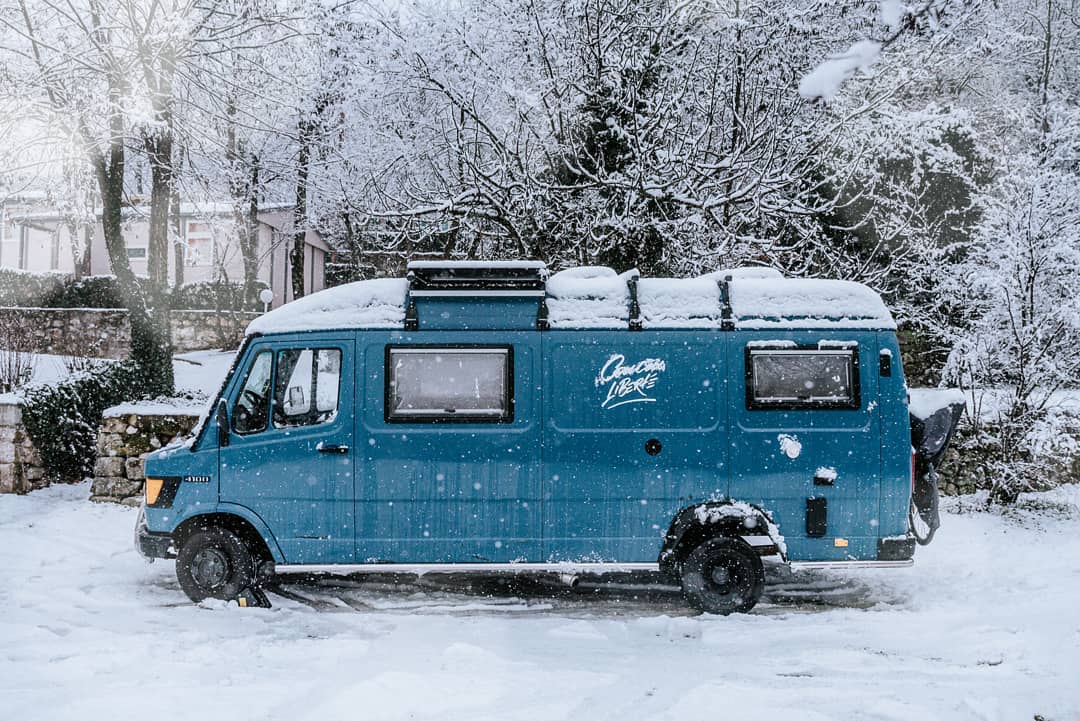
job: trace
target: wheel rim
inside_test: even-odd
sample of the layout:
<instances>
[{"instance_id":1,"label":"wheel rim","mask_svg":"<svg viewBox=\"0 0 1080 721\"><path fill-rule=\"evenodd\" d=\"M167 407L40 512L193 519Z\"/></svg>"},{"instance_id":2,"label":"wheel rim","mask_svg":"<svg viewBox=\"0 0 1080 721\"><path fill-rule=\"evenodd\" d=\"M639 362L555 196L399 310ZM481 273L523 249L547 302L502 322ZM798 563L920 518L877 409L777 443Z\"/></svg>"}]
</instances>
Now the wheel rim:
<instances>
[{"instance_id":1,"label":"wheel rim","mask_svg":"<svg viewBox=\"0 0 1080 721\"><path fill-rule=\"evenodd\" d=\"M722 598L726 603L740 603L744 596L744 589L748 584L749 578L742 565L735 559L719 559L707 569L704 575L710 592Z\"/></svg>"},{"instance_id":2,"label":"wheel rim","mask_svg":"<svg viewBox=\"0 0 1080 721\"><path fill-rule=\"evenodd\" d=\"M718 589L721 593L729 593L732 580L732 575L727 567L720 565L713 567L710 574L710 580L713 586Z\"/></svg>"},{"instance_id":3,"label":"wheel rim","mask_svg":"<svg viewBox=\"0 0 1080 721\"><path fill-rule=\"evenodd\" d=\"M202 548L193 556L191 567L193 580L202 588L209 590L214 590L224 585L228 579L230 570L228 556L219 548Z\"/></svg>"}]
</instances>

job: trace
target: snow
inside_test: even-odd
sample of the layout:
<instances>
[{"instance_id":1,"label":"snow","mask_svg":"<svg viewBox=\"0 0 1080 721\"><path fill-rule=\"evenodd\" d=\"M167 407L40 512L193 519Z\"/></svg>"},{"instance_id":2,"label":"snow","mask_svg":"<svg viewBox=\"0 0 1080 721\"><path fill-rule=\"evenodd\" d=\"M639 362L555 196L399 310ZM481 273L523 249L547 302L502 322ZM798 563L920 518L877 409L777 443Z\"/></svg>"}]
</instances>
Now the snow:
<instances>
[{"instance_id":1,"label":"snow","mask_svg":"<svg viewBox=\"0 0 1080 721\"><path fill-rule=\"evenodd\" d=\"M448 721L602 719L678 720L712 718L722 700L723 716L845 721L850 719L964 721L1046 718L1060 721L1080 717L1079 569L1061 559L1080 558L1080 487L1026 496L1020 507L1006 514L957 511L982 499L944 499L943 526L932 546L918 549L914 568L798 573L786 580L771 574L764 601L750 614L725 617L690 616L675 589L623 581L605 586L582 583L576 591L526 592L492 582L469 594L459 584L384 580L290 583L267 610L186 601L176 583L170 561L146 565L130 547L135 509L87 503L88 486L55 486L26 496L0 496L0 548L5 549L0 599L0 715L22 721L112 721L120 717L178 721L230 718L302 721L348 718Z\"/></svg>"},{"instance_id":2,"label":"snow","mask_svg":"<svg viewBox=\"0 0 1080 721\"><path fill-rule=\"evenodd\" d=\"M830 56L801 79L798 90L801 96L809 100L831 100L839 91L840 87L858 71L867 71L878 59L881 49L881 44L867 39L853 43L846 52Z\"/></svg>"},{"instance_id":3,"label":"snow","mask_svg":"<svg viewBox=\"0 0 1080 721\"><path fill-rule=\"evenodd\" d=\"M789 459L795 459L800 456L802 449L802 445L796 436L788 434L778 434L777 439L781 450Z\"/></svg>"},{"instance_id":4,"label":"snow","mask_svg":"<svg viewBox=\"0 0 1080 721\"><path fill-rule=\"evenodd\" d=\"M839 475L834 467L818 467L815 473L815 478L820 478L829 481L835 481Z\"/></svg>"},{"instance_id":5,"label":"snow","mask_svg":"<svg viewBox=\"0 0 1080 721\"><path fill-rule=\"evenodd\" d=\"M903 3L898 0L880 0L879 5L879 16L882 23L891 31L897 31L908 12L907 8Z\"/></svg>"},{"instance_id":6,"label":"snow","mask_svg":"<svg viewBox=\"0 0 1080 721\"><path fill-rule=\"evenodd\" d=\"M111 417L131 415L150 416L181 416L202 415L206 408L206 403L197 401L184 401L180 399L172 401L143 401L124 403L107 408L102 415L106 417Z\"/></svg>"},{"instance_id":7,"label":"snow","mask_svg":"<svg viewBox=\"0 0 1080 721\"><path fill-rule=\"evenodd\" d=\"M772 519L771 515L743 501L730 501L711 505L704 504L697 506L694 510L695 519L701 524L710 524L715 523L725 518L736 517L743 518L743 525L748 529L756 528L760 518L764 518L766 525L766 533L769 539L778 548L781 555L786 555L787 549L785 539ZM753 537L747 536L745 540Z\"/></svg>"},{"instance_id":8,"label":"snow","mask_svg":"<svg viewBox=\"0 0 1080 721\"><path fill-rule=\"evenodd\" d=\"M627 282L638 275L636 270L628 271L620 275L610 268L598 266L584 266L561 271L551 276L546 282L548 318L551 328L627 328L629 316L629 292Z\"/></svg>"},{"instance_id":9,"label":"snow","mask_svg":"<svg viewBox=\"0 0 1080 721\"><path fill-rule=\"evenodd\" d=\"M704 276L690 279L662 279L646 278L639 282L639 300L643 326L648 328L697 326L716 327L720 325L722 311L719 285L713 277Z\"/></svg>"},{"instance_id":10,"label":"snow","mask_svg":"<svg viewBox=\"0 0 1080 721\"><path fill-rule=\"evenodd\" d=\"M236 355L236 351L209 350L191 352L175 355L173 364L175 385L178 392L186 392L204 397L208 402L216 396L226 377Z\"/></svg>"},{"instance_id":11,"label":"snow","mask_svg":"<svg viewBox=\"0 0 1080 721\"><path fill-rule=\"evenodd\" d=\"M404 322L405 304L408 280L395 278L385 278L354 282L317 292L274 309L252 321L246 331L249 336L258 333L275 333L310 330L349 328L400 328Z\"/></svg>"},{"instance_id":12,"label":"snow","mask_svg":"<svg viewBox=\"0 0 1080 721\"><path fill-rule=\"evenodd\" d=\"M562 270L546 280L548 322L552 328L595 329L627 328L630 310L629 281L638 278L638 298L643 328L720 328L722 317L720 281L730 277L730 295L737 328L814 328L836 326L855 328L895 328L895 322L878 294L866 286L850 281L811 279L785 279L775 269L760 267L721 270L694 278L640 278L637 269L618 274L609 267L585 266ZM247 334L344 328L399 328L404 320L408 281L403 279L380 279L357 282L321 291L273 310L250 323ZM542 267L539 263L497 262L418 261L410 264L411 268Z\"/></svg>"},{"instance_id":13,"label":"snow","mask_svg":"<svg viewBox=\"0 0 1080 721\"><path fill-rule=\"evenodd\" d=\"M851 328L895 329L896 325L889 310L876 292L864 285L850 281L815 279L734 280L730 285L731 303L737 328L816 328L836 325Z\"/></svg>"},{"instance_id":14,"label":"snow","mask_svg":"<svg viewBox=\"0 0 1080 721\"><path fill-rule=\"evenodd\" d=\"M924 420L932 416L938 411L955 403L966 404L967 397L961 389L949 388L942 389L936 388L909 388L908 394L909 402L909 413L917 418Z\"/></svg>"}]
</instances>

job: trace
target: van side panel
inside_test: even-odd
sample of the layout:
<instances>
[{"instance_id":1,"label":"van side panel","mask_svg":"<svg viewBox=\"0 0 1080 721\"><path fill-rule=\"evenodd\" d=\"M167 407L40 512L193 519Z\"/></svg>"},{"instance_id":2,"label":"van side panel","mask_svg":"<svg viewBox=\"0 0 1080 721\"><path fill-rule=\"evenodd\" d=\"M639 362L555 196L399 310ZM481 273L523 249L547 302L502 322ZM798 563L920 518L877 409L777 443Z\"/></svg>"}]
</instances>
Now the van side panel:
<instances>
[{"instance_id":1,"label":"van side panel","mask_svg":"<svg viewBox=\"0 0 1080 721\"><path fill-rule=\"evenodd\" d=\"M732 391L730 395L731 470L730 497L759 505L772 513L785 539L790 560L874 560L877 556L881 429L877 393L877 333L858 330L799 330L780 329L743 331L726 334ZM786 408L751 408L747 397L749 349L782 350L815 351L857 346L858 408L819 408L797 402Z\"/></svg>"},{"instance_id":2,"label":"van side panel","mask_svg":"<svg viewBox=\"0 0 1080 721\"><path fill-rule=\"evenodd\" d=\"M907 390L902 369L900 351L896 334L890 331L878 332L880 352L887 355L891 375L878 377L882 434L881 449L882 483L880 511L880 535L884 538L905 535L908 525L907 517L911 495L911 453Z\"/></svg>"},{"instance_id":3,"label":"van side panel","mask_svg":"<svg viewBox=\"0 0 1080 721\"><path fill-rule=\"evenodd\" d=\"M655 562L667 529L678 510L694 502L724 496L727 491L727 446L724 419L725 378L722 335L714 332L597 330L593 331L553 331L543 334L545 395L543 465L544 508L543 527L545 560L616 560L626 562Z\"/></svg>"},{"instance_id":4,"label":"van side panel","mask_svg":"<svg viewBox=\"0 0 1080 721\"><path fill-rule=\"evenodd\" d=\"M356 545L358 562L445 563L539 561L541 538L541 489L539 471L541 432L539 399L540 339L538 332L427 330L422 332L366 331L358 335L360 363L358 381L356 444L359 461L356 489ZM387 375L387 345L392 347L471 346L484 345L512 347L513 393L513 422L388 422L384 416Z\"/></svg>"}]
</instances>

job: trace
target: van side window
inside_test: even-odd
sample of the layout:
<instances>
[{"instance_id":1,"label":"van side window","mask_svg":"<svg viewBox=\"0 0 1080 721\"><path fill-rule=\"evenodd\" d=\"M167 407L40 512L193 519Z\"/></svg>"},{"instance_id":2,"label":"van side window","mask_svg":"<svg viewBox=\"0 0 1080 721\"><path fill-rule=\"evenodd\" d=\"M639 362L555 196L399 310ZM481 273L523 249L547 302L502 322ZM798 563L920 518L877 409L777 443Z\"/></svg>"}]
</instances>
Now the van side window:
<instances>
[{"instance_id":1,"label":"van side window","mask_svg":"<svg viewBox=\"0 0 1080 721\"><path fill-rule=\"evenodd\" d=\"M258 352L254 359L232 411L232 423L234 432L241 434L255 433L265 429L269 415L270 388L272 364L272 353L268 350Z\"/></svg>"},{"instance_id":2,"label":"van side window","mask_svg":"<svg viewBox=\"0 0 1080 721\"><path fill-rule=\"evenodd\" d=\"M816 349L751 349L747 349L747 404L750 409L786 409L815 408L853 409L860 408L858 376L857 349L851 348L822 350Z\"/></svg>"},{"instance_id":3,"label":"van side window","mask_svg":"<svg viewBox=\"0 0 1080 721\"><path fill-rule=\"evenodd\" d=\"M386 369L385 418L387 422L511 422L513 418L512 395L512 348L508 346L487 347L413 346L388 346L386 352Z\"/></svg>"},{"instance_id":4,"label":"van side window","mask_svg":"<svg viewBox=\"0 0 1080 721\"><path fill-rule=\"evenodd\" d=\"M275 384L273 421L275 429L318 424L332 421L337 416L341 366L341 351L337 349L298 348L278 351Z\"/></svg>"}]
</instances>

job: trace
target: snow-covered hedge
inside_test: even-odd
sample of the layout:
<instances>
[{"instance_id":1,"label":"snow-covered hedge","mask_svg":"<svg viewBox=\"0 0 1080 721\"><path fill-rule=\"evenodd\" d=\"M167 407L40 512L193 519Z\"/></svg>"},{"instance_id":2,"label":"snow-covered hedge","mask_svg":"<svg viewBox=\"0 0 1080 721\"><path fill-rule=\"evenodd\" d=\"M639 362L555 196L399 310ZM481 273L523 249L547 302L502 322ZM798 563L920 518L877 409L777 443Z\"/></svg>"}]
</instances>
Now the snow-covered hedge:
<instances>
[{"instance_id":1,"label":"snow-covered hedge","mask_svg":"<svg viewBox=\"0 0 1080 721\"><path fill-rule=\"evenodd\" d=\"M48 478L55 481L74 482L92 475L96 455L98 430L105 409L139 394L141 374L137 365L130 361L98 367L73 376L55 385L35 387L25 391L22 421L34 445L43 460Z\"/></svg>"},{"instance_id":2,"label":"snow-covered hedge","mask_svg":"<svg viewBox=\"0 0 1080 721\"><path fill-rule=\"evenodd\" d=\"M85 276L78 279L61 272L31 272L0 267L0 307L79 308L127 308L114 275ZM261 304L255 303L245 306L243 283L222 280L186 283L172 290L167 301L171 309L186 310L226 310L233 311L261 309ZM256 283L256 294L268 286L261 281Z\"/></svg>"}]
</instances>

